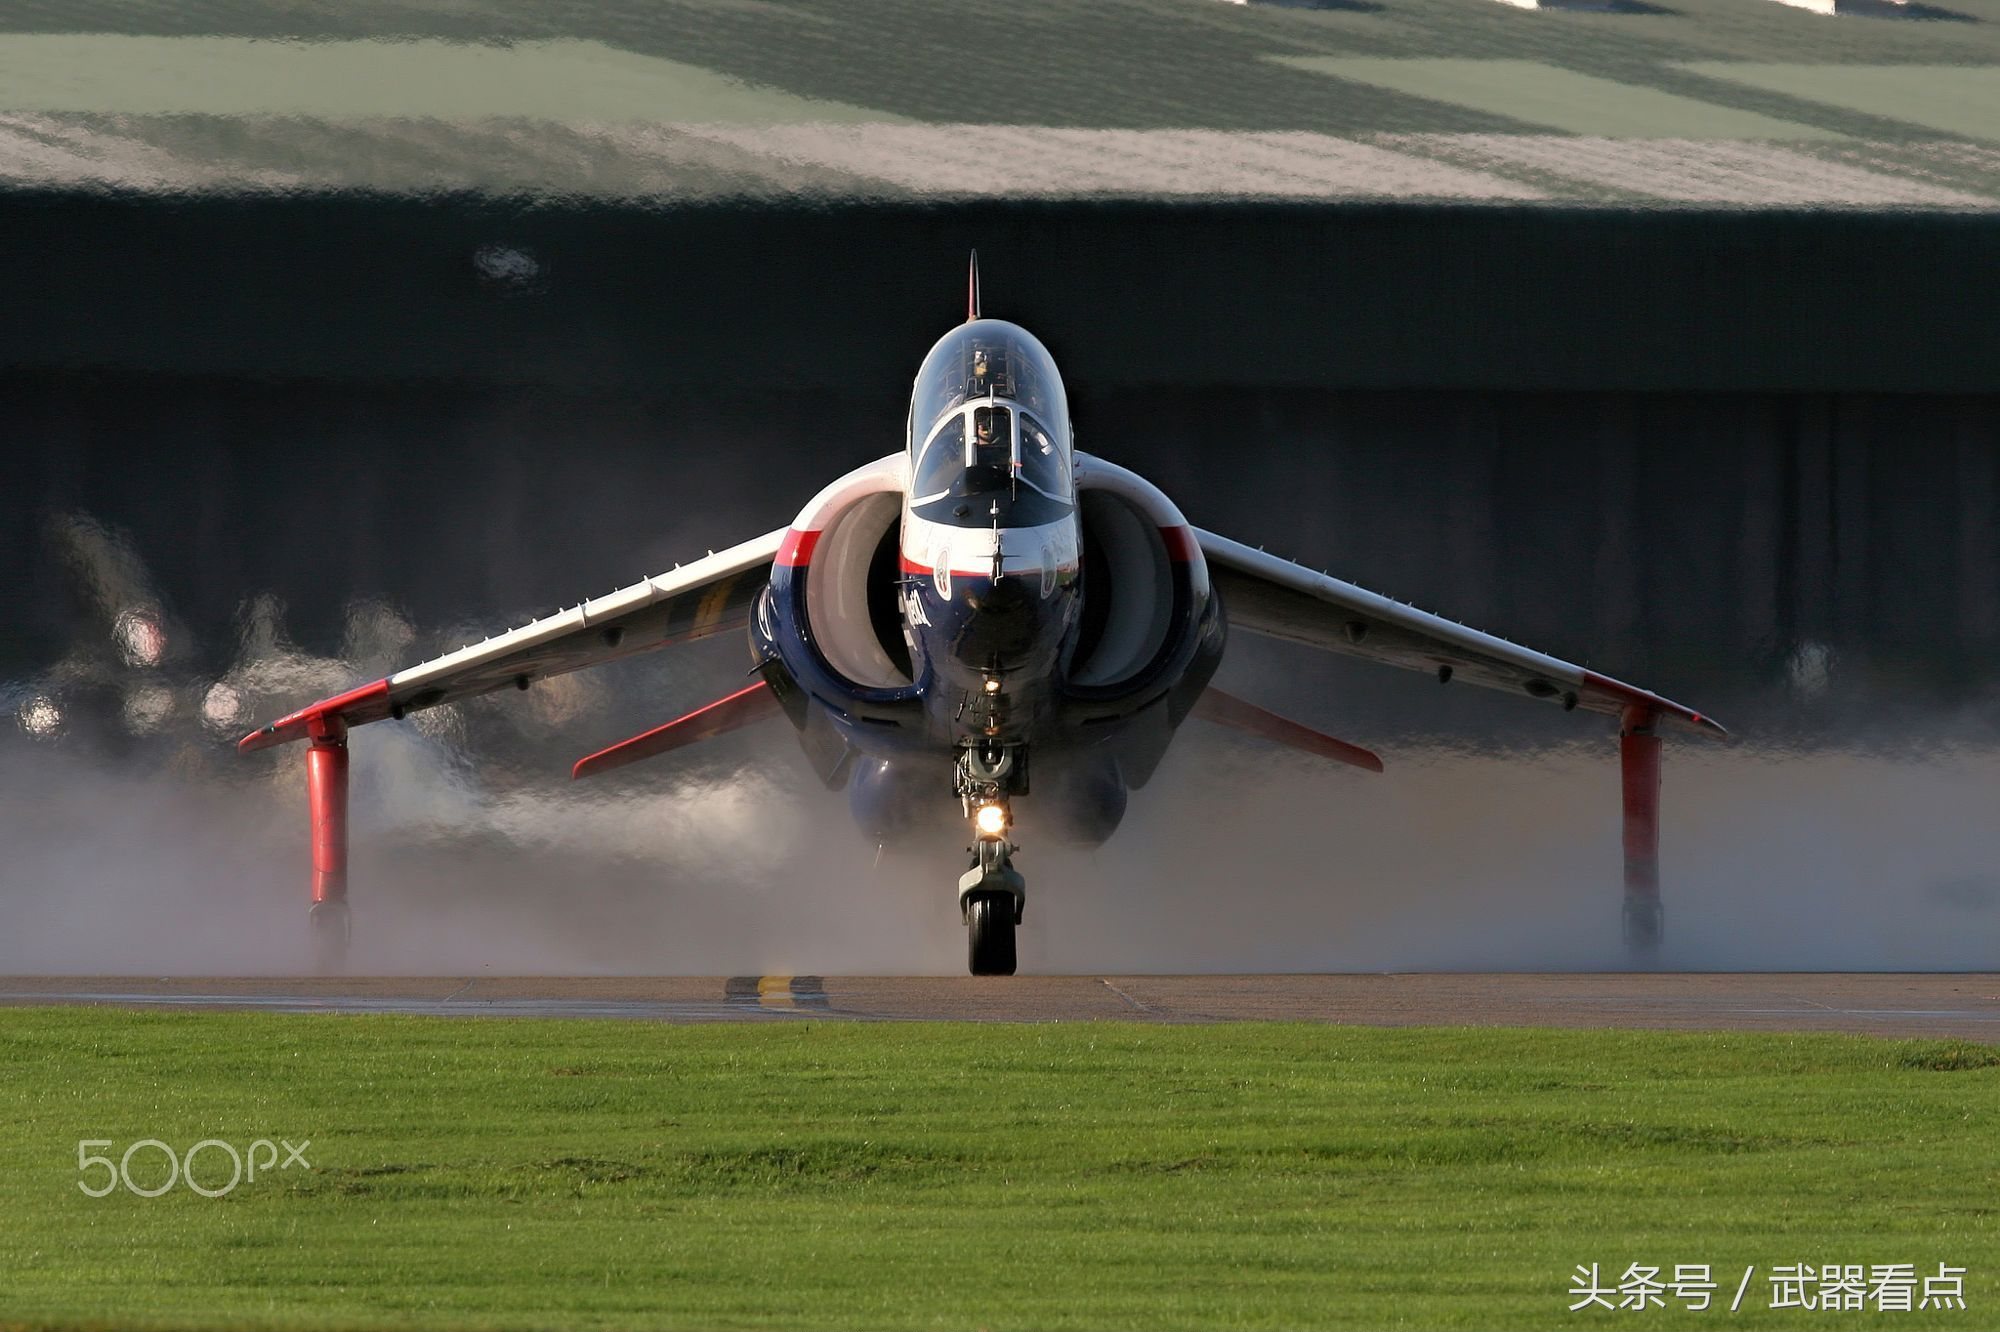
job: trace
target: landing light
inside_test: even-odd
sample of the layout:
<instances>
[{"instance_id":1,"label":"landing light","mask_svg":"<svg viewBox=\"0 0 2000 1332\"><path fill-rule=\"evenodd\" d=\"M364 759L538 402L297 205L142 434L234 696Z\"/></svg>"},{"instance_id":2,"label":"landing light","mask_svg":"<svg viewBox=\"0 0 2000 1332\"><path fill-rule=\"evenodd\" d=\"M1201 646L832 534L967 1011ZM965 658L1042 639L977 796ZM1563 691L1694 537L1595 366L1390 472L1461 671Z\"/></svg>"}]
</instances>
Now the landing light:
<instances>
[{"instance_id":1,"label":"landing light","mask_svg":"<svg viewBox=\"0 0 2000 1332\"><path fill-rule=\"evenodd\" d=\"M986 692L990 694L999 692L1001 685L1001 681L995 677L987 677L984 682L984 688Z\"/></svg>"},{"instance_id":2,"label":"landing light","mask_svg":"<svg viewBox=\"0 0 2000 1332\"><path fill-rule=\"evenodd\" d=\"M986 804L980 806L975 813L975 825L980 835L990 837L999 837L1007 828L1007 813L1000 804Z\"/></svg>"}]
</instances>

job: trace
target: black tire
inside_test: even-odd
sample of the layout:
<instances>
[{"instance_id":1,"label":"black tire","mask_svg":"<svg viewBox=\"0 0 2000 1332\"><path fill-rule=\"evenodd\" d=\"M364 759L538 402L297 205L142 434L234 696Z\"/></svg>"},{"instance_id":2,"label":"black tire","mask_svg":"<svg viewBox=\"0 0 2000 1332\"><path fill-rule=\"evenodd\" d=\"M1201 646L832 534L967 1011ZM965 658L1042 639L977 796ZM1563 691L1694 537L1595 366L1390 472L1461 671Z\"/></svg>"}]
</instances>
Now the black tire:
<instances>
[{"instance_id":1,"label":"black tire","mask_svg":"<svg viewBox=\"0 0 2000 1332\"><path fill-rule=\"evenodd\" d=\"M312 905L309 917L312 957L315 973L322 975L345 974L348 948L351 936L351 918L346 902L323 902Z\"/></svg>"},{"instance_id":2,"label":"black tire","mask_svg":"<svg viewBox=\"0 0 2000 1332\"><path fill-rule=\"evenodd\" d=\"M1014 900L1010 893L979 893L968 899L966 917L968 936L968 965L971 974L978 976L1012 976L1017 964L1015 937Z\"/></svg>"},{"instance_id":3,"label":"black tire","mask_svg":"<svg viewBox=\"0 0 2000 1332\"><path fill-rule=\"evenodd\" d=\"M1625 903L1623 918L1623 934L1629 957L1634 964L1649 966L1656 962L1664 938L1664 918L1661 903L1640 901Z\"/></svg>"}]
</instances>

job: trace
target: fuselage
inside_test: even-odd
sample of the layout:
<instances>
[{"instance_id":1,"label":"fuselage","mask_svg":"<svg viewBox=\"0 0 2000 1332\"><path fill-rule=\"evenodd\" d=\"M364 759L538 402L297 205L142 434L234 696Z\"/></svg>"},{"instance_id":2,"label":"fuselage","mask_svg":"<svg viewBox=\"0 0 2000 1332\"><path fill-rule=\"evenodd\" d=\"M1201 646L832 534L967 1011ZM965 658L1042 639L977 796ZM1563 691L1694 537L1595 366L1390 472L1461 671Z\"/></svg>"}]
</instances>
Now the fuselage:
<instances>
[{"instance_id":1,"label":"fuselage","mask_svg":"<svg viewBox=\"0 0 2000 1332\"><path fill-rule=\"evenodd\" d=\"M947 333L926 356L914 385L903 452L850 474L815 498L797 518L752 621L752 650L799 729L807 752L830 785L851 785L857 817L882 834L900 809L948 786L937 774L970 753L1010 762L1021 794L1032 753L1037 791L1052 790L1076 840L1102 841L1122 813L1126 789L1143 783L1221 656L1223 625L1200 556L1177 509L1144 480L1104 463L1091 466L1096 496L1083 495L1064 386L1049 352L1027 331L1004 321L975 318Z\"/></svg>"},{"instance_id":2,"label":"fuselage","mask_svg":"<svg viewBox=\"0 0 2000 1332\"><path fill-rule=\"evenodd\" d=\"M1024 744L1055 721L1060 685L1079 627L1082 537L1077 510L1071 430L1063 387L1050 355L1026 330L997 320L974 320L951 332L926 356L913 396L906 447L911 467L898 536L904 623L916 677L924 681L928 731L955 744Z\"/></svg>"}]
</instances>

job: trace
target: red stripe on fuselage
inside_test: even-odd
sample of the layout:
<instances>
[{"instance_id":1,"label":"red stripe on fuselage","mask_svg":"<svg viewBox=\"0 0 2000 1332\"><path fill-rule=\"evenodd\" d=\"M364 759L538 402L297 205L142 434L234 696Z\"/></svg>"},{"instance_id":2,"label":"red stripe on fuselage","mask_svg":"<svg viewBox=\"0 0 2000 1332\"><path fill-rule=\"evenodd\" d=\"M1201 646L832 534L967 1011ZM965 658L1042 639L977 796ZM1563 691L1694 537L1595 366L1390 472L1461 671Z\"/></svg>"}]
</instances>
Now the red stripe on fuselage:
<instances>
[{"instance_id":1,"label":"red stripe on fuselage","mask_svg":"<svg viewBox=\"0 0 2000 1332\"><path fill-rule=\"evenodd\" d=\"M789 529L774 562L778 565L786 567L802 567L809 564L821 532Z\"/></svg>"}]
</instances>

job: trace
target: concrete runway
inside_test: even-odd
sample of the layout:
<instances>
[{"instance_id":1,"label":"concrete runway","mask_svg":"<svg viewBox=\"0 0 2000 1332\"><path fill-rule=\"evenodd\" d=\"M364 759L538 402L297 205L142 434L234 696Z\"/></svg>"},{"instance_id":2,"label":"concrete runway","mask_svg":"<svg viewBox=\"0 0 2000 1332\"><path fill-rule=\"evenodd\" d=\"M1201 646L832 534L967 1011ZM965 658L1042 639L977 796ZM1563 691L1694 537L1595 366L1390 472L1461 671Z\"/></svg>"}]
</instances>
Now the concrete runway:
<instances>
[{"instance_id":1,"label":"concrete runway","mask_svg":"<svg viewBox=\"0 0 2000 1332\"><path fill-rule=\"evenodd\" d=\"M1823 1031L2000 1041L2000 975L1959 973L1691 973L1549 974L1437 974L945 977L371 977L0 977L0 1005L85 1004L139 1008L348 1013L380 1012L461 1017L593 1017L679 1022L804 1020L1143 1021L1166 1023L1277 1020L1373 1025L1477 1025Z\"/></svg>"}]
</instances>

